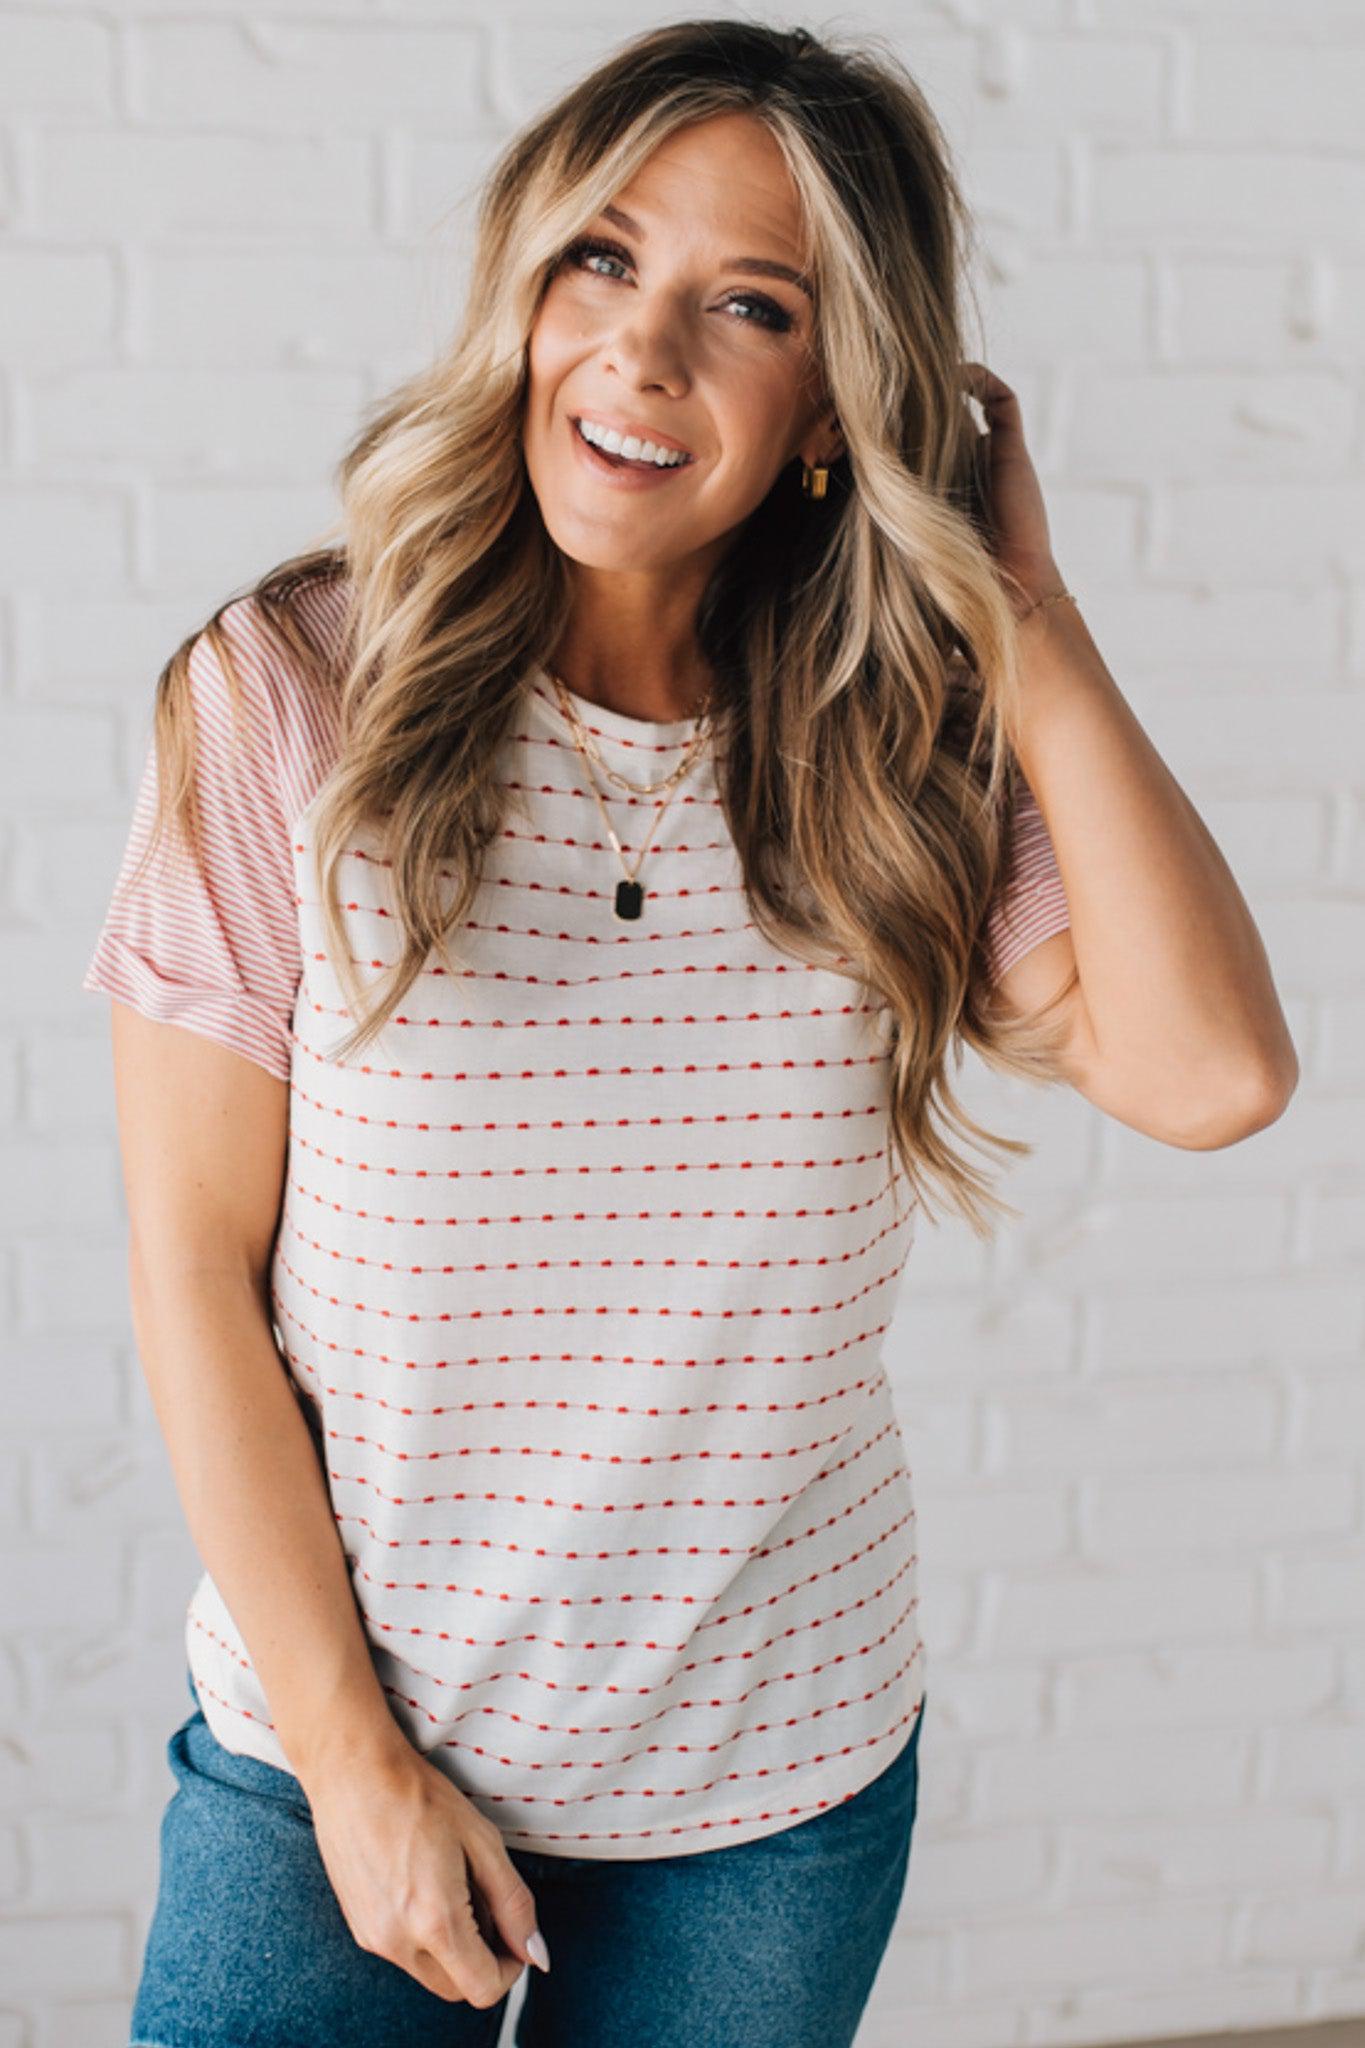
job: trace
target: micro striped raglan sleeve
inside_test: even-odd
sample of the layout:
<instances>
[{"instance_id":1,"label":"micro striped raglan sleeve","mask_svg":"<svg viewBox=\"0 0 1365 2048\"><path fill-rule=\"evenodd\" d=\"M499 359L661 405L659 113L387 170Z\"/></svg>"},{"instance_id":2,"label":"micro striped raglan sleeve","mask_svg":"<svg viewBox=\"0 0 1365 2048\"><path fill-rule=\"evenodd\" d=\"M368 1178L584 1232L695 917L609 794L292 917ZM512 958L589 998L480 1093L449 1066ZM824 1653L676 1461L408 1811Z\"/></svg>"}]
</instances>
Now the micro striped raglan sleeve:
<instances>
[{"instance_id":1,"label":"micro striped raglan sleeve","mask_svg":"<svg viewBox=\"0 0 1365 2048\"><path fill-rule=\"evenodd\" d=\"M1002 878L987 915L985 934L988 978L993 985L1024 953L1070 925L1069 909L1052 841L1037 801L1023 776L1018 772L1012 835Z\"/></svg>"},{"instance_id":2,"label":"micro striped raglan sleeve","mask_svg":"<svg viewBox=\"0 0 1365 2048\"><path fill-rule=\"evenodd\" d=\"M101 931L80 987L105 993L145 1015L213 1039L285 1080L289 1079L293 1011L301 968L290 824L281 785L274 704L250 600L237 600L221 618L240 681L243 729L237 731L225 668L205 637L194 640L189 657L190 694L195 714L195 780L203 870L167 832L135 883L132 878L149 839L156 801L158 771L154 743L149 740L125 849Z\"/></svg>"}]
</instances>

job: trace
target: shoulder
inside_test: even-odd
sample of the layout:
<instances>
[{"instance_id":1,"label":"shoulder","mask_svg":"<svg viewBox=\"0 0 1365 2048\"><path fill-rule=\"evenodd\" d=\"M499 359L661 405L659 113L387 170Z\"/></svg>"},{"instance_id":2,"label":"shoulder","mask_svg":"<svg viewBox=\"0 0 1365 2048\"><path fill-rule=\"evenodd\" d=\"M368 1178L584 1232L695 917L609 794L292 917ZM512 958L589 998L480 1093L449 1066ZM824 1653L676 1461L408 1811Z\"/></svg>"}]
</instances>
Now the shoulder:
<instances>
[{"instance_id":1,"label":"shoulder","mask_svg":"<svg viewBox=\"0 0 1365 2048\"><path fill-rule=\"evenodd\" d=\"M239 772L274 782L281 808L292 817L306 807L334 759L339 737L340 695L346 667L344 631L349 584L343 577L309 578L284 599L266 600L257 590L229 601L191 638L188 656L189 683L198 734L210 745L233 749ZM234 752L241 737L247 742L244 754Z\"/></svg>"}]
</instances>

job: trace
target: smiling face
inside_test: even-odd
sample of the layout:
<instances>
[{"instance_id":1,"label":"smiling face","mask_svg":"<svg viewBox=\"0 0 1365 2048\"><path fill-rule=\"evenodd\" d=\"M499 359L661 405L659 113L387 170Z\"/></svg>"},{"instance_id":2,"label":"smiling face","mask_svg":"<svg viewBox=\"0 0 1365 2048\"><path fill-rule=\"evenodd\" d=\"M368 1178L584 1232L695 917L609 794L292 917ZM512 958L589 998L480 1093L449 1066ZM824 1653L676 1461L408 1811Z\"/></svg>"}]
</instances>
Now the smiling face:
<instances>
[{"instance_id":1,"label":"smiling face","mask_svg":"<svg viewBox=\"0 0 1365 2048\"><path fill-rule=\"evenodd\" d=\"M793 457L829 462L841 449L813 362L814 306L800 281L799 200L775 137L756 117L727 113L692 124L671 136L562 256L551 275L530 338L523 443L527 469L547 530L566 557L587 568L661 575L687 568L700 579ZM619 427L687 451L691 459L676 469L647 472L612 468L582 444L575 423L579 418Z\"/></svg>"}]
</instances>

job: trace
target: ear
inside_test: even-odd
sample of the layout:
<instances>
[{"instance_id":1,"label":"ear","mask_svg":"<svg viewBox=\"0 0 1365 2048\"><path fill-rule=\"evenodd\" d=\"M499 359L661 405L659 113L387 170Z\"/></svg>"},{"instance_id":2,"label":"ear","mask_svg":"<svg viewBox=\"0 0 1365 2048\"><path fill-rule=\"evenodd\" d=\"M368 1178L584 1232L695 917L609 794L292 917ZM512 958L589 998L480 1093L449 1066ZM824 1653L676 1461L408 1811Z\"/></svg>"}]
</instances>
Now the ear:
<instances>
[{"instance_id":1,"label":"ear","mask_svg":"<svg viewBox=\"0 0 1365 2048\"><path fill-rule=\"evenodd\" d=\"M812 431L812 447L802 451L802 459L812 465L818 464L827 466L836 461L846 452L844 441L835 416L831 415L820 423L819 429Z\"/></svg>"}]
</instances>

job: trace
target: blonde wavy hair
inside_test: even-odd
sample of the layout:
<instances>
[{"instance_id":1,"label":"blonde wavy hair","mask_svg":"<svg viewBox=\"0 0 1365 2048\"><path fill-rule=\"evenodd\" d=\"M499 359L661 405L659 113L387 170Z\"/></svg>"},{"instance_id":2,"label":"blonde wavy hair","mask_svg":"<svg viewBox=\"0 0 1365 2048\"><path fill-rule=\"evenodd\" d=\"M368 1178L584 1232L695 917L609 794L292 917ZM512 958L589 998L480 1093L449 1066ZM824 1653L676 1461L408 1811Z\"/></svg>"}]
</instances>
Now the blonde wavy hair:
<instances>
[{"instance_id":1,"label":"blonde wavy hair","mask_svg":"<svg viewBox=\"0 0 1365 2048\"><path fill-rule=\"evenodd\" d=\"M714 114L748 111L777 138L802 205L805 261L815 282L818 367L847 446L818 505L804 498L794 461L743 525L700 601L696 641L712 672L717 782L755 926L774 945L848 973L890 1016L890 1151L924 1208L932 1179L980 1237L992 1235L992 1214L1019 1215L951 1145L952 1133L1019 1155L1032 1145L988 1132L956 1101L948 1070L969 1043L992 1065L1039 1083L1060 1079L1057 1003L1021 1018L988 988L984 923L1006 861L1015 795L1019 669L1008 581L989 548L977 431L961 391L962 294L973 232L944 136L918 85L875 36L843 44L798 30L723 19L675 22L632 38L511 139L481 189L468 299L452 346L376 406L338 465L341 540L280 562L248 591L284 650L337 699L342 745L318 802L316 862L329 949L356 1024L338 1057L370 1042L435 952L458 974L449 939L466 917L506 801L494 767L529 670L553 663L570 590L565 560L545 530L520 452L528 340L544 290L567 246L673 131ZM158 679L154 717L159 793L155 838L171 818L199 858L188 654L202 633L238 691L221 616L233 596L174 652ZM354 831L369 824L385 834L401 953L367 993L353 972L338 900L337 861ZM291 600L313 578L346 579L344 657L315 645Z\"/></svg>"}]
</instances>

